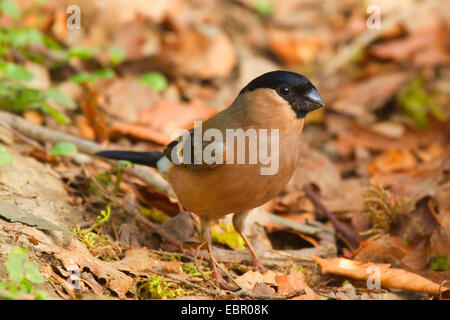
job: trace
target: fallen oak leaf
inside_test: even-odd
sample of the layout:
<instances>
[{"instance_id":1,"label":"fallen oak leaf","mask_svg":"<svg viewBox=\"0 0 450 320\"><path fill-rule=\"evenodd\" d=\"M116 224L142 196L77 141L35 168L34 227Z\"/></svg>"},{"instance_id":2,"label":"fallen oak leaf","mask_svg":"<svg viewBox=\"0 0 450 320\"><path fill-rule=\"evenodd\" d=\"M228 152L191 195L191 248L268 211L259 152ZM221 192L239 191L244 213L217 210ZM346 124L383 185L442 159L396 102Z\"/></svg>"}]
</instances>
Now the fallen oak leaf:
<instances>
[{"instance_id":1,"label":"fallen oak leaf","mask_svg":"<svg viewBox=\"0 0 450 320\"><path fill-rule=\"evenodd\" d=\"M396 289L412 291L424 293L436 296L445 293L450 293L450 288L446 287L442 287L438 284L433 282L414 273L404 270L395 268L391 268L390 264L363 263L359 261L342 258L323 259L318 257L311 258L320 266L322 273L329 273L354 279L367 281L374 273L370 267L375 266L379 268L380 283L382 287Z\"/></svg>"},{"instance_id":2,"label":"fallen oak leaf","mask_svg":"<svg viewBox=\"0 0 450 320\"><path fill-rule=\"evenodd\" d=\"M299 296L292 299L293 300L319 300L317 295L306 283L304 275L295 268L291 268L289 275L280 275L276 276L276 280L278 284L278 295L284 295L288 296L293 294L299 290L304 290L305 294Z\"/></svg>"}]
</instances>

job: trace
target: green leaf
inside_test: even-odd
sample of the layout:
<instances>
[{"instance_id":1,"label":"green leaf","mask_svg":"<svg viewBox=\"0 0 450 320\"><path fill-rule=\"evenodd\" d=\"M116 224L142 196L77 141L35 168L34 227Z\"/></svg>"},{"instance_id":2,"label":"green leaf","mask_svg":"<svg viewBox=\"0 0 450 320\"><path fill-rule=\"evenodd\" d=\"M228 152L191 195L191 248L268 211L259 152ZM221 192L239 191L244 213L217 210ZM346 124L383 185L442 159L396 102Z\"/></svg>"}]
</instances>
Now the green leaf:
<instances>
[{"instance_id":1,"label":"green leaf","mask_svg":"<svg viewBox=\"0 0 450 320\"><path fill-rule=\"evenodd\" d=\"M90 47L78 46L74 46L69 49L68 55L70 58L75 57L83 60L87 60L92 58L101 51L98 47Z\"/></svg>"},{"instance_id":2,"label":"green leaf","mask_svg":"<svg viewBox=\"0 0 450 320\"><path fill-rule=\"evenodd\" d=\"M21 18L20 17L21 14L19 6L16 4L14 0L0 0L0 9L2 13L7 15L15 19Z\"/></svg>"},{"instance_id":3,"label":"green leaf","mask_svg":"<svg viewBox=\"0 0 450 320\"><path fill-rule=\"evenodd\" d=\"M139 82L143 84L145 84L149 86L155 90L160 91L164 90L167 86L168 82L166 78L162 73L158 72L150 72L148 73L143 75L139 77Z\"/></svg>"},{"instance_id":4,"label":"green leaf","mask_svg":"<svg viewBox=\"0 0 450 320\"><path fill-rule=\"evenodd\" d=\"M0 164L12 165L13 163L13 159L11 155L9 154L4 146L0 146Z\"/></svg>"},{"instance_id":5,"label":"green leaf","mask_svg":"<svg viewBox=\"0 0 450 320\"><path fill-rule=\"evenodd\" d=\"M127 160L119 160L118 163L118 170L121 170L126 167L132 167L133 165L133 163Z\"/></svg>"},{"instance_id":6,"label":"green leaf","mask_svg":"<svg viewBox=\"0 0 450 320\"><path fill-rule=\"evenodd\" d=\"M43 44L43 40L44 36L41 32L36 29L32 28L26 29L10 29L9 32L10 37L9 38L9 42L10 40L12 46L15 47L26 46L32 44Z\"/></svg>"},{"instance_id":7,"label":"green leaf","mask_svg":"<svg viewBox=\"0 0 450 320\"><path fill-rule=\"evenodd\" d=\"M221 224L214 225L211 229L212 241L225 245L227 245L232 248L237 249L241 249L245 248L245 243L243 239L240 235L234 228L232 224L225 224L221 223Z\"/></svg>"},{"instance_id":8,"label":"green leaf","mask_svg":"<svg viewBox=\"0 0 450 320\"><path fill-rule=\"evenodd\" d=\"M73 110L76 109L76 103L68 96L62 91L60 89L54 88L50 88L47 92L46 96L48 100L52 100L53 101L59 105L65 108Z\"/></svg>"},{"instance_id":9,"label":"green leaf","mask_svg":"<svg viewBox=\"0 0 450 320\"><path fill-rule=\"evenodd\" d=\"M44 112L48 114L54 118L57 122L62 124L66 124L70 123L70 119L63 113L56 109L50 106L49 104L45 103L44 103L41 108L43 112Z\"/></svg>"},{"instance_id":10,"label":"green leaf","mask_svg":"<svg viewBox=\"0 0 450 320\"><path fill-rule=\"evenodd\" d=\"M434 271L449 271L450 269L450 267L447 262L447 257L439 254L437 254L430 266L430 269Z\"/></svg>"},{"instance_id":11,"label":"green leaf","mask_svg":"<svg viewBox=\"0 0 450 320\"><path fill-rule=\"evenodd\" d=\"M428 127L427 118L428 113L432 114L437 120L444 122L447 120L446 114L438 105L435 97L425 90L425 81L423 77L419 76L408 83L397 95L397 99L402 109L414 122L420 129L425 129Z\"/></svg>"},{"instance_id":12,"label":"green leaf","mask_svg":"<svg viewBox=\"0 0 450 320\"><path fill-rule=\"evenodd\" d=\"M256 13L257 12L260 16L264 17L268 17L272 15L274 11L275 7L275 4L272 2L268 0L257 0L253 2L253 7Z\"/></svg>"},{"instance_id":13,"label":"green leaf","mask_svg":"<svg viewBox=\"0 0 450 320\"><path fill-rule=\"evenodd\" d=\"M123 61L125 57L125 51L121 48L117 46L114 46L109 49L109 60L110 64L114 66L118 65L123 62Z\"/></svg>"},{"instance_id":14,"label":"green leaf","mask_svg":"<svg viewBox=\"0 0 450 320\"><path fill-rule=\"evenodd\" d=\"M25 279L33 283L42 283L46 281L35 265L29 261L28 256L28 248L18 247L13 248L9 254L6 266L10 279L17 282L21 282L24 278Z\"/></svg>"},{"instance_id":15,"label":"green leaf","mask_svg":"<svg viewBox=\"0 0 450 320\"><path fill-rule=\"evenodd\" d=\"M77 74L71 77L71 80L77 83L81 83L86 82L94 83L99 80L102 79L114 78L115 74L114 70L110 69L101 69L91 73L83 73Z\"/></svg>"},{"instance_id":16,"label":"green leaf","mask_svg":"<svg viewBox=\"0 0 450 320\"><path fill-rule=\"evenodd\" d=\"M51 155L54 156L62 156L72 154L77 152L77 147L73 143L65 142L59 142L55 144L51 150Z\"/></svg>"},{"instance_id":17,"label":"green leaf","mask_svg":"<svg viewBox=\"0 0 450 320\"><path fill-rule=\"evenodd\" d=\"M9 278L14 281L19 282L24 278L25 270L25 266L24 268L25 263L28 259L28 249L24 248L18 246L12 249L9 254L6 264L6 268L8 272Z\"/></svg>"},{"instance_id":18,"label":"green leaf","mask_svg":"<svg viewBox=\"0 0 450 320\"><path fill-rule=\"evenodd\" d=\"M24 67L14 63L12 63L5 61L0 61L0 77L8 78L13 80L22 81L31 81L34 77L34 75L25 68Z\"/></svg>"}]
</instances>

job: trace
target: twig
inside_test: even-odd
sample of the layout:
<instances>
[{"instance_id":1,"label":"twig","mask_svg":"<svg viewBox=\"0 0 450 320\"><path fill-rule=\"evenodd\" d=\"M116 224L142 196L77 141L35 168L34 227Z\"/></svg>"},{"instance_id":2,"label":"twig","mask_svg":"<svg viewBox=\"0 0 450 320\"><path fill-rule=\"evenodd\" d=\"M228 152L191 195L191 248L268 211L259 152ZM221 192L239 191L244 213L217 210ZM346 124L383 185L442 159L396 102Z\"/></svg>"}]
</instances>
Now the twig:
<instances>
[{"instance_id":1,"label":"twig","mask_svg":"<svg viewBox=\"0 0 450 320\"><path fill-rule=\"evenodd\" d=\"M120 207L128 214L134 218L136 222L137 222L152 230L158 234L167 241L172 244L178 247L178 248L182 248L182 242L173 238L168 234L157 224L150 221L146 218L142 216L138 209L135 206L116 196L107 190L95 177L91 177L89 173L84 166L84 172L87 177L90 177L92 181L96 186L104 197L109 200L116 205Z\"/></svg>"},{"instance_id":2,"label":"twig","mask_svg":"<svg viewBox=\"0 0 450 320\"><path fill-rule=\"evenodd\" d=\"M210 295L216 296L221 294L222 292L220 291L207 288L201 286L184 279L179 278L171 274L166 273L162 273L161 275L168 278L172 280L183 284L197 289L202 291ZM158 272L152 271L153 272L159 274Z\"/></svg>"},{"instance_id":3,"label":"twig","mask_svg":"<svg viewBox=\"0 0 450 320\"><path fill-rule=\"evenodd\" d=\"M293 298L297 296L302 295L306 293L305 290L295 290L294 293L286 296L272 295L256 295L244 290L242 290L237 292L233 293L235 295L242 298L242 297L246 297L258 300L284 300Z\"/></svg>"},{"instance_id":4,"label":"twig","mask_svg":"<svg viewBox=\"0 0 450 320\"><path fill-rule=\"evenodd\" d=\"M42 146L36 141L24 135L20 132L11 127L9 124L3 121L0 121L0 125L1 125L6 129L12 133L14 135L26 143L42 151L45 151L45 148Z\"/></svg>"},{"instance_id":5,"label":"twig","mask_svg":"<svg viewBox=\"0 0 450 320\"><path fill-rule=\"evenodd\" d=\"M357 52L368 45L377 38L379 35L393 27L400 22L411 16L414 13L422 11L432 4L436 4L440 1L432 0L427 0L419 3L406 10L399 10L398 13L383 21L383 27L379 29L369 30L358 37L351 43L342 49L324 66L322 75L325 77L331 74L354 57Z\"/></svg>"},{"instance_id":6,"label":"twig","mask_svg":"<svg viewBox=\"0 0 450 320\"><path fill-rule=\"evenodd\" d=\"M309 186L305 186L303 190L304 190L306 194L315 204L315 205L319 207L325 215L330 221L336 229L339 232L347 239L349 243L354 249L358 247L358 242L354 233L346 226L340 222L332 212L328 210L319 197Z\"/></svg>"},{"instance_id":7,"label":"twig","mask_svg":"<svg viewBox=\"0 0 450 320\"><path fill-rule=\"evenodd\" d=\"M245 290L241 290L233 293L232 294L240 298L244 297L253 299L262 300L284 300L289 299L295 297L299 295L305 294L305 290L296 290L293 294L285 296L271 295L256 295L249 292ZM188 286L192 287L210 295L215 296L219 295L224 291L215 290L206 288L196 284L184 279L179 278L171 274L166 273L162 273L161 275L172 280ZM156 273L158 272L152 271Z\"/></svg>"},{"instance_id":8,"label":"twig","mask_svg":"<svg viewBox=\"0 0 450 320\"><path fill-rule=\"evenodd\" d=\"M63 141L75 144L80 152L92 155L100 151L105 150L105 147L92 141L76 137L72 135L43 127L38 125L33 124L16 115L6 112L0 110L0 119L11 127L24 135L37 141L55 143ZM126 168L126 171L134 175L159 192L172 197L171 187L161 176L151 169L144 166L136 165L131 168Z\"/></svg>"}]
</instances>

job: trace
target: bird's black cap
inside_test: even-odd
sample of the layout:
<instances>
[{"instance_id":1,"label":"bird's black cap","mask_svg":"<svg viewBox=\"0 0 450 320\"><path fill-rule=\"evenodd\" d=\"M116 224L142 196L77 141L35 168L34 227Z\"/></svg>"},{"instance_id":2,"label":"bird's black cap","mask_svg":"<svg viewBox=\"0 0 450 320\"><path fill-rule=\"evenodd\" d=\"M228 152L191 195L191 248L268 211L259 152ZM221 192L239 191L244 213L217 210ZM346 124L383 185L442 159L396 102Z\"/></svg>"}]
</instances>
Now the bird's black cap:
<instances>
[{"instance_id":1,"label":"bird's black cap","mask_svg":"<svg viewBox=\"0 0 450 320\"><path fill-rule=\"evenodd\" d=\"M314 87L308 79L302 75L297 73L286 71L279 71L272 71L264 74L258 77L253 80L246 86L240 91L240 94L248 91L252 91L259 88L267 88L276 89L283 85L287 85L290 87L299 89L304 92L308 91Z\"/></svg>"},{"instance_id":2,"label":"bird's black cap","mask_svg":"<svg viewBox=\"0 0 450 320\"><path fill-rule=\"evenodd\" d=\"M306 116L307 113L325 105L322 99L313 85L307 78L302 75L293 72L283 71L273 71L264 74L254 79L240 91L240 95L261 88L266 88L273 89L285 100L289 103L298 118L302 118Z\"/></svg>"}]
</instances>

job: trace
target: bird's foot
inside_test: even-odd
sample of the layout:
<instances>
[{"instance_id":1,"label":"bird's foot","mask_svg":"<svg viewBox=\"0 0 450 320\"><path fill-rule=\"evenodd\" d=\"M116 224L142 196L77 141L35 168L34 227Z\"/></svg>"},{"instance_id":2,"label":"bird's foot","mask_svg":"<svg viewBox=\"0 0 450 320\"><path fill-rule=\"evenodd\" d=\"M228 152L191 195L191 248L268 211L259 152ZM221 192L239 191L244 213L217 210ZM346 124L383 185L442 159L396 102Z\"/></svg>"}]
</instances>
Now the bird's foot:
<instances>
[{"instance_id":1,"label":"bird's foot","mask_svg":"<svg viewBox=\"0 0 450 320\"><path fill-rule=\"evenodd\" d=\"M214 271L214 277L216 281L218 287L219 287L222 289L230 291L235 291L239 289L240 289L237 285L228 283L223 277L220 272L219 273L217 269L215 270Z\"/></svg>"},{"instance_id":2,"label":"bird's foot","mask_svg":"<svg viewBox=\"0 0 450 320\"><path fill-rule=\"evenodd\" d=\"M253 256L253 265L256 269L257 270L262 274L266 272L267 270L267 269L261 262L258 256L254 255L256 256Z\"/></svg>"}]
</instances>

